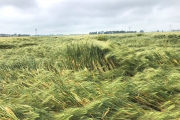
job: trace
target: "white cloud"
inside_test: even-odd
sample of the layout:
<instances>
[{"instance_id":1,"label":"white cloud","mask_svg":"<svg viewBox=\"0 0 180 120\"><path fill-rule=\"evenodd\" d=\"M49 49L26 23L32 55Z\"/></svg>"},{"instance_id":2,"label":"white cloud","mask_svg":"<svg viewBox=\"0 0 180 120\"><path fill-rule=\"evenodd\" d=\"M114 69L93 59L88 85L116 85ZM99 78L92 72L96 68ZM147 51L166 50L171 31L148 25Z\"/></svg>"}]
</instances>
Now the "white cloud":
<instances>
[{"instance_id":1,"label":"white cloud","mask_svg":"<svg viewBox=\"0 0 180 120\"><path fill-rule=\"evenodd\" d=\"M4 22L9 21L9 22L13 22L19 20L24 21L22 20L32 19L33 16L30 14L26 14L20 13L22 12L17 9L11 6L4 6L6 7L2 7L0 10L1 20L4 20Z\"/></svg>"},{"instance_id":2,"label":"white cloud","mask_svg":"<svg viewBox=\"0 0 180 120\"><path fill-rule=\"evenodd\" d=\"M41 9L42 8L46 9L51 7L55 5L56 4L60 4L58 3L65 1L63 0L37 0L38 5Z\"/></svg>"}]
</instances>

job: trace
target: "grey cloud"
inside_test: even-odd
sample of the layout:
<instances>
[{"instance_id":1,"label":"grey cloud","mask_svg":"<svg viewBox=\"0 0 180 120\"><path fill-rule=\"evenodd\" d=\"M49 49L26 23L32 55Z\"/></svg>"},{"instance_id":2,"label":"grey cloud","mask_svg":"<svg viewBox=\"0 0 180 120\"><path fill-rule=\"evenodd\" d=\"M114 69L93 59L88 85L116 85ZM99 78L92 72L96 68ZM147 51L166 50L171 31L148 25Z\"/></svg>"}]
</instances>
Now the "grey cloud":
<instances>
[{"instance_id":1,"label":"grey cloud","mask_svg":"<svg viewBox=\"0 0 180 120\"><path fill-rule=\"evenodd\" d=\"M36 0L0 0L0 7L7 6L12 6L20 9L24 9L31 8L36 6Z\"/></svg>"},{"instance_id":2,"label":"grey cloud","mask_svg":"<svg viewBox=\"0 0 180 120\"><path fill-rule=\"evenodd\" d=\"M67 33L76 32L88 32L96 30L127 30L130 25L134 30L144 29L148 29L148 30L161 28L162 29L168 29L168 27L163 27L168 25L173 22L176 26L180 25L178 21L180 18L178 12L180 10L179 5L180 7L180 1L176 0L65 0L54 5L51 8L43 9L38 8L35 0L8 0L4 1L0 1L0 6L10 5L19 8L23 10L27 8L24 6L30 6L31 9L37 7L37 9L33 11L27 10L31 17L26 19L20 20L20 18L16 21L12 21L10 20L8 24L14 26L14 29L19 27L19 29L23 29L25 31L34 30L36 27L40 33L54 33L63 32ZM22 16L28 13L21 12Z\"/></svg>"},{"instance_id":3,"label":"grey cloud","mask_svg":"<svg viewBox=\"0 0 180 120\"><path fill-rule=\"evenodd\" d=\"M74 0L72 1L68 0L67 0L62 3L53 7L52 12L52 13L56 14L56 17L69 19L73 20L72 18L76 19L77 18L79 17L79 20L84 17L89 18L97 18L95 19L103 18L107 18L119 16L123 16L124 12L134 10L139 9L138 13L145 12L148 13L152 11L153 7L156 3L155 1L155 3L151 1L151 2L138 1L134 2L117 0L113 0L109 1L109 0L100 1L98 2L94 0L88 1ZM147 9L144 11L143 8Z\"/></svg>"},{"instance_id":4,"label":"grey cloud","mask_svg":"<svg viewBox=\"0 0 180 120\"><path fill-rule=\"evenodd\" d=\"M155 17L150 15L152 15L154 10L156 9L162 11L167 8L177 6L177 4L175 0L170 1L168 0L148 0L150 1L138 0L134 1L128 0L124 1L118 0L105 0L101 1L101 0L97 1L93 0L89 1L73 0L65 0L65 1L54 6L49 11L48 18L49 16L49 21L44 23L48 26L54 26L57 30L62 31L82 31L100 30L117 29L128 29L127 25L134 26L137 24L141 27L143 26L140 26L146 22L152 24L152 25L160 19L158 18L151 18L150 20L149 16L153 17Z\"/></svg>"},{"instance_id":5,"label":"grey cloud","mask_svg":"<svg viewBox=\"0 0 180 120\"><path fill-rule=\"evenodd\" d=\"M128 17L131 15L126 15L129 11L129 14L134 13L136 13L133 11L137 11L138 14L140 14L144 12L146 15L152 11L153 7L156 3L155 1L155 3L151 1L149 3L147 2L142 1L136 2L112 0L111 1L107 0L96 2L98 1L93 0L89 1L85 1L75 0L73 1L67 0L62 3L53 7L51 10L52 13L57 15L53 18L52 14L52 18L55 20L53 21L59 24L59 25L74 24L87 24L96 23L96 25L101 24L114 24L119 22L124 23L122 22L127 22L132 21L132 17ZM134 15L131 16L138 18L140 19L140 17L137 17ZM147 10L142 10L145 9Z\"/></svg>"}]
</instances>

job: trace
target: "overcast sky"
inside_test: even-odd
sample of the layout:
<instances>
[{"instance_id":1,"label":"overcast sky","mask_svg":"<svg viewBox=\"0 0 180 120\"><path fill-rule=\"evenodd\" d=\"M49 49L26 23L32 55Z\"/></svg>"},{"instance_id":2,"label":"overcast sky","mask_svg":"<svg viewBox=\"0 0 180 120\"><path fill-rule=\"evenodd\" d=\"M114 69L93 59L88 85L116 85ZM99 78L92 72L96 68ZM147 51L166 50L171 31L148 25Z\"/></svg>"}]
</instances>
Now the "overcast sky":
<instances>
[{"instance_id":1,"label":"overcast sky","mask_svg":"<svg viewBox=\"0 0 180 120\"><path fill-rule=\"evenodd\" d=\"M127 30L138 31L142 30L147 31L153 31L162 30L167 31L171 29L180 29L180 0L0 0L0 33L7 33L12 34L16 33L27 34L35 34L35 29L37 29L38 34L60 34L83 33L88 33L92 31L99 31L122 30Z\"/></svg>"}]
</instances>

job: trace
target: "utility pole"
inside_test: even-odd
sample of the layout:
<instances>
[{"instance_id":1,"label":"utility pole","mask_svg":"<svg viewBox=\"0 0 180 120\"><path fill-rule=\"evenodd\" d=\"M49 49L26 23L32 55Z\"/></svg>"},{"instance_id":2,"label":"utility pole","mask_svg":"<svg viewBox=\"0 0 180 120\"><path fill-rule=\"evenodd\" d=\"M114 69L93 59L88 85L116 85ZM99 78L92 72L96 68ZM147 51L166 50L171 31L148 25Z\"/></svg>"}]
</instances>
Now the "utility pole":
<instances>
[{"instance_id":1,"label":"utility pole","mask_svg":"<svg viewBox=\"0 0 180 120\"><path fill-rule=\"evenodd\" d=\"M131 28L132 27L129 27L129 33Z\"/></svg>"},{"instance_id":2,"label":"utility pole","mask_svg":"<svg viewBox=\"0 0 180 120\"><path fill-rule=\"evenodd\" d=\"M37 29L35 29L35 36L37 36Z\"/></svg>"},{"instance_id":3,"label":"utility pole","mask_svg":"<svg viewBox=\"0 0 180 120\"><path fill-rule=\"evenodd\" d=\"M171 31L171 23L170 25L170 33Z\"/></svg>"}]
</instances>

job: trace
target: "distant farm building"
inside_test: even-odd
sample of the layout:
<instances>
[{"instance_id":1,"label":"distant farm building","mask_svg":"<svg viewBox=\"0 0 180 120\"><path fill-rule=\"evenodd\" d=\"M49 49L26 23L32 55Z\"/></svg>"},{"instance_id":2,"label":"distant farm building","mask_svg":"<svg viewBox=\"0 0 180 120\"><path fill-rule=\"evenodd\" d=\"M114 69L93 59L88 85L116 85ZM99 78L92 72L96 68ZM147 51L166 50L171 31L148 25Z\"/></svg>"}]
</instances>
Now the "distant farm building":
<instances>
[{"instance_id":1,"label":"distant farm building","mask_svg":"<svg viewBox=\"0 0 180 120\"><path fill-rule=\"evenodd\" d=\"M12 35L9 34L0 34L0 37L8 37Z\"/></svg>"},{"instance_id":2,"label":"distant farm building","mask_svg":"<svg viewBox=\"0 0 180 120\"><path fill-rule=\"evenodd\" d=\"M0 34L0 37L16 37L27 36L31 36L28 34Z\"/></svg>"},{"instance_id":3,"label":"distant farm building","mask_svg":"<svg viewBox=\"0 0 180 120\"><path fill-rule=\"evenodd\" d=\"M179 32L180 30L178 29L174 30L170 30L173 32Z\"/></svg>"},{"instance_id":4,"label":"distant farm building","mask_svg":"<svg viewBox=\"0 0 180 120\"><path fill-rule=\"evenodd\" d=\"M104 31L106 32L102 31L95 32L91 32L88 34L113 34L126 33L136 33L138 31L125 31L121 30L123 31Z\"/></svg>"},{"instance_id":5,"label":"distant farm building","mask_svg":"<svg viewBox=\"0 0 180 120\"><path fill-rule=\"evenodd\" d=\"M88 34L97 34L97 32L91 32Z\"/></svg>"},{"instance_id":6,"label":"distant farm building","mask_svg":"<svg viewBox=\"0 0 180 120\"><path fill-rule=\"evenodd\" d=\"M28 34L18 34L18 36L23 36L21 37L26 36L31 36Z\"/></svg>"},{"instance_id":7,"label":"distant farm building","mask_svg":"<svg viewBox=\"0 0 180 120\"><path fill-rule=\"evenodd\" d=\"M98 34L104 34L104 31L99 31Z\"/></svg>"}]
</instances>

